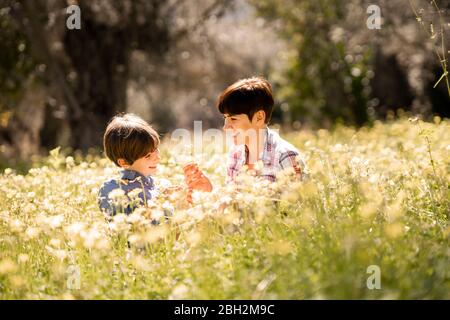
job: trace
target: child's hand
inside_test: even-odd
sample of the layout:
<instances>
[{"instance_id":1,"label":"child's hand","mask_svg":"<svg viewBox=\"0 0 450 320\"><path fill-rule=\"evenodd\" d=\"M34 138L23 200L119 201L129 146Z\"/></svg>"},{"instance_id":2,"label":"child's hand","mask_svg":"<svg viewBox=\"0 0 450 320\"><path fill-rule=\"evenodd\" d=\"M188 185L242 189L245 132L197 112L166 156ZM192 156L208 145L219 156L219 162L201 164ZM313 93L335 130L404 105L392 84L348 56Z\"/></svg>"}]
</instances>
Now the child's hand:
<instances>
[{"instance_id":1,"label":"child's hand","mask_svg":"<svg viewBox=\"0 0 450 320\"><path fill-rule=\"evenodd\" d=\"M170 195L174 193L174 192L178 192L184 190L184 187L180 185L174 185L176 186L172 186L164 188L161 193L164 195Z\"/></svg>"},{"instance_id":2,"label":"child's hand","mask_svg":"<svg viewBox=\"0 0 450 320\"><path fill-rule=\"evenodd\" d=\"M187 200L188 204L192 205L193 204L193 200L192 195L193 189L189 188L188 191L187 196Z\"/></svg>"},{"instance_id":3,"label":"child's hand","mask_svg":"<svg viewBox=\"0 0 450 320\"><path fill-rule=\"evenodd\" d=\"M208 192L212 191L212 185L210 181L203 173L198 167L199 166L195 163L191 163L183 167L184 170L184 174L186 183L190 189L204 191L204 192Z\"/></svg>"},{"instance_id":4,"label":"child's hand","mask_svg":"<svg viewBox=\"0 0 450 320\"><path fill-rule=\"evenodd\" d=\"M174 186L172 186L164 189L161 193L165 196L169 196L176 192L181 192L181 194L186 196L186 200L189 205L192 205L193 203L192 195L193 189L191 188L186 188L186 186L178 185ZM183 204L182 207L184 207Z\"/></svg>"}]
</instances>

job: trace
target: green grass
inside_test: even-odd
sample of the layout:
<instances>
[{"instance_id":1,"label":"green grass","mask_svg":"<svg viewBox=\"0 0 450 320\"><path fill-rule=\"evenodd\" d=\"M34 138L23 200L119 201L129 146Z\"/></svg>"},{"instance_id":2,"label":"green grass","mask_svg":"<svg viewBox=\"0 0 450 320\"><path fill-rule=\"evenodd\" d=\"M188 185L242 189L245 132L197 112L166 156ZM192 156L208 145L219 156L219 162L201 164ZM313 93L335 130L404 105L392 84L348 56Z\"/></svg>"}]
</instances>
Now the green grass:
<instances>
[{"instance_id":1,"label":"green grass","mask_svg":"<svg viewBox=\"0 0 450 320\"><path fill-rule=\"evenodd\" d=\"M117 171L110 162L95 155L66 157L55 151L23 176L8 168L0 177L0 299L264 299L319 299L324 298L349 299L450 299L449 275L450 149L450 122L437 120L433 123L417 123L399 120L357 130L340 126L332 132L323 130L292 133L285 136L306 155L311 177L307 182L295 182L287 175L275 184L254 183L250 177L244 178L239 191L223 185L225 167L224 154L207 154L201 164L216 186L212 194L196 194L193 207L186 206L183 191L157 199L149 210L142 210L128 217L119 214L109 225L97 208L96 194L102 182ZM166 142L162 147L163 159L158 176L177 184L183 181L182 171ZM174 206L174 215L170 222L155 226L148 226L148 214L159 215L163 206ZM369 290L367 267L377 265L381 273L381 289ZM73 288L76 270L80 270L79 289Z\"/></svg>"}]
</instances>

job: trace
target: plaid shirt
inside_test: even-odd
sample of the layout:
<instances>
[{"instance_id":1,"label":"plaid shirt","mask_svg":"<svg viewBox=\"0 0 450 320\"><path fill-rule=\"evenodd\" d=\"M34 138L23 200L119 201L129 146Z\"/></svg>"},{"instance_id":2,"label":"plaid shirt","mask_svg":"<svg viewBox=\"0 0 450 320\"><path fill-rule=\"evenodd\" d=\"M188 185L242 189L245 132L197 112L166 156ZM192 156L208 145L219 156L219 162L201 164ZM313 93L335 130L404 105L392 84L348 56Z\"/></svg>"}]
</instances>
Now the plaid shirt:
<instances>
[{"instance_id":1,"label":"plaid shirt","mask_svg":"<svg viewBox=\"0 0 450 320\"><path fill-rule=\"evenodd\" d=\"M302 179L306 177L306 166L298 150L293 146L279 136L277 132L267 128L265 134L263 150L258 159L262 161L262 168L256 171L256 175L269 180L273 182L276 181L277 174L282 171L289 168L293 168L298 178ZM249 153L246 145L237 145L231 150L227 168L227 182L234 182L244 165L248 165L248 161Z\"/></svg>"}]
</instances>

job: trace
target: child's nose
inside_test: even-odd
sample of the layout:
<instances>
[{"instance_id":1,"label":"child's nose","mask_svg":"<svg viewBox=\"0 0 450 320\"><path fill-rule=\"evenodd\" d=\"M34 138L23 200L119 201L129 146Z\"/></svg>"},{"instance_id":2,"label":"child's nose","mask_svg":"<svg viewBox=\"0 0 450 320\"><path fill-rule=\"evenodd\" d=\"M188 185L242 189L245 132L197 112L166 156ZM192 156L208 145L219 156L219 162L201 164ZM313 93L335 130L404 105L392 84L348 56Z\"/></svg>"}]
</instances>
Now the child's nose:
<instances>
[{"instance_id":1,"label":"child's nose","mask_svg":"<svg viewBox=\"0 0 450 320\"><path fill-rule=\"evenodd\" d=\"M157 149L156 149L152 155L152 159L160 161L159 160L161 159L160 154L159 148Z\"/></svg>"},{"instance_id":2,"label":"child's nose","mask_svg":"<svg viewBox=\"0 0 450 320\"><path fill-rule=\"evenodd\" d=\"M224 123L223 130L226 130L231 128L231 127L228 121L226 119Z\"/></svg>"}]
</instances>

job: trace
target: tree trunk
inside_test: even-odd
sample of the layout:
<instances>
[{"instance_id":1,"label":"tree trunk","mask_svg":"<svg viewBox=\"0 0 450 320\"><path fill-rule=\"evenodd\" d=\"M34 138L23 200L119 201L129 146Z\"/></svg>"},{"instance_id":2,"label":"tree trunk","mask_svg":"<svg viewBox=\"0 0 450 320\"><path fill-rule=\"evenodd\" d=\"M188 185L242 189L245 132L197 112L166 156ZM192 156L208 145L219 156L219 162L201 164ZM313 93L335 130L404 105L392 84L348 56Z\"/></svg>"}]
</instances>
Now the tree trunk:
<instances>
[{"instance_id":1,"label":"tree trunk","mask_svg":"<svg viewBox=\"0 0 450 320\"><path fill-rule=\"evenodd\" d=\"M80 107L83 111L80 117L69 117L72 136L71 145L76 149L86 150L91 147L101 146L103 132L108 121L113 115L126 110L126 89L129 66L130 41L126 30L98 24L85 15L82 21L82 28L78 30L67 30L64 39L65 52L70 57L75 73L74 79L75 87L74 91Z\"/></svg>"}]
</instances>

